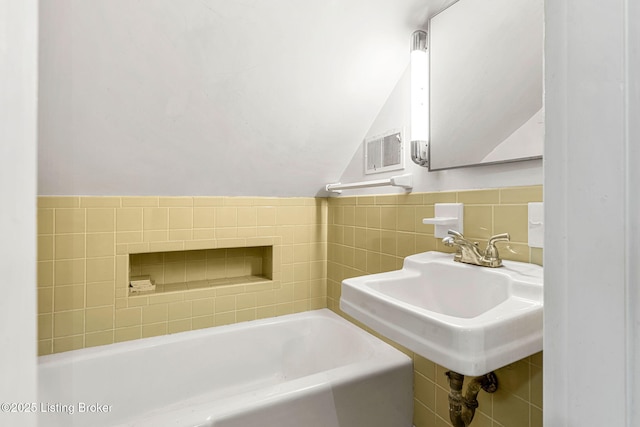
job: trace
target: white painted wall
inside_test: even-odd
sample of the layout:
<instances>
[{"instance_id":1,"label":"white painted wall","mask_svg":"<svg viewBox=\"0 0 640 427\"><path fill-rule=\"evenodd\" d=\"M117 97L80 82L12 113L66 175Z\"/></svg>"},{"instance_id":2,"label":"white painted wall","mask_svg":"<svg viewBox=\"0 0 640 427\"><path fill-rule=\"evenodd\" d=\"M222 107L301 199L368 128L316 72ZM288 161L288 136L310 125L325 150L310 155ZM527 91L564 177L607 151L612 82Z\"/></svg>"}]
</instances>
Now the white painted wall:
<instances>
[{"instance_id":1,"label":"white painted wall","mask_svg":"<svg viewBox=\"0 0 640 427\"><path fill-rule=\"evenodd\" d=\"M37 0L0 0L0 198L3 204L0 210L0 338L0 403L36 402L36 285L35 200L36 182L37 18ZM0 426L36 426L35 414L14 414L0 411Z\"/></svg>"},{"instance_id":2,"label":"white painted wall","mask_svg":"<svg viewBox=\"0 0 640 427\"><path fill-rule=\"evenodd\" d=\"M453 0L367 0L321 1L278 0L233 2L222 0L94 0L42 0L41 9L39 185L39 195L202 195L313 196L328 182L338 179L408 62L411 32Z\"/></svg>"},{"instance_id":3,"label":"white painted wall","mask_svg":"<svg viewBox=\"0 0 640 427\"><path fill-rule=\"evenodd\" d=\"M544 425L592 427L611 426L637 427L640 423L640 266L640 172L640 128L637 119L640 113L640 8L636 2L624 0L602 2L595 0L574 0L563 2L548 0L546 4L546 90L545 203L545 288Z\"/></svg>"},{"instance_id":4,"label":"white painted wall","mask_svg":"<svg viewBox=\"0 0 640 427\"><path fill-rule=\"evenodd\" d=\"M360 145L338 181L344 183L356 182L387 178L399 174L412 173L414 180L413 192L441 191L448 190L490 188L511 186L543 184L542 160L525 161L496 165L491 165L431 172L426 169L415 164L411 161L410 148L407 135L405 150L405 170L389 172L372 175L365 175L363 161L363 144ZM368 131L366 137L378 135L392 129L403 128L408 132L410 123L410 68L407 67ZM402 189L395 187L378 187L374 188L343 191L343 195L404 193Z\"/></svg>"}]
</instances>

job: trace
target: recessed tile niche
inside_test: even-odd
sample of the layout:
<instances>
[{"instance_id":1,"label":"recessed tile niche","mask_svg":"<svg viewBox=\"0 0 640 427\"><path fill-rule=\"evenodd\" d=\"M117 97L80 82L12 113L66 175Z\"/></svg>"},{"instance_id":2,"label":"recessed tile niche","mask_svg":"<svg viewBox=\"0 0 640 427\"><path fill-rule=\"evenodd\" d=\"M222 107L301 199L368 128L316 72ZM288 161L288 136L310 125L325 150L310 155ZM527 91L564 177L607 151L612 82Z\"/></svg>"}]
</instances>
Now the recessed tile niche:
<instances>
[{"instance_id":1,"label":"recessed tile niche","mask_svg":"<svg viewBox=\"0 0 640 427\"><path fill-rule=\"evenodd\" d=\"M256 246L252 247L223 248L141 253L129 253L129 279L139 276L149 276L156 286L155 291L129 293L130 297L171 292L177 292L208 288L215 288L227 286L268 282L273 281L273 246Z\"/></svg>"}]
</instances>

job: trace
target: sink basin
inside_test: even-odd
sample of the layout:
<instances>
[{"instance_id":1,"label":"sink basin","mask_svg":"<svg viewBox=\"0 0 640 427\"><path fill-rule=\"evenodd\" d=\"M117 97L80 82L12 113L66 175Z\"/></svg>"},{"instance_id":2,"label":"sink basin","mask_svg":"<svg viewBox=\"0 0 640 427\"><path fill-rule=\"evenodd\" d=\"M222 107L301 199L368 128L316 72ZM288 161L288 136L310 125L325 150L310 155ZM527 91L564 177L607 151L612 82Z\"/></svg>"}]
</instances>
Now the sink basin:
<instances>
[{"instance_id":1,"label":"sink basin","mask_svg":"<svg viewBox=\"0 0 640 427\"><path fill-rule=\"evenodd\" d=\"M428 359L463 375L481 375L509 364L542 350L543 300L543 268L536 265L506 260L501 268L489 268L453 262L453 255L437 252L426 252L406 257L401 270L346 279L342 283L341 309L374 330Z\"/></svg>"}]
</instances>

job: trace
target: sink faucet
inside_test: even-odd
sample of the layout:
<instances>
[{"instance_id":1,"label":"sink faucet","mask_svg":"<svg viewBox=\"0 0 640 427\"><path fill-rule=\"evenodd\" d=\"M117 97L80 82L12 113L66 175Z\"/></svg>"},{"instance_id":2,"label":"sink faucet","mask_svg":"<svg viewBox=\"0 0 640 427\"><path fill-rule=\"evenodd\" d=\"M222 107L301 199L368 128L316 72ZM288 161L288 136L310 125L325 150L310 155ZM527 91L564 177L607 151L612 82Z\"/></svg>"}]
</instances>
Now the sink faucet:
<instances>
[{"instance_id":1,"label":"sink faucet","mask_svg":"<svg viewBox=\"0 0 640 427\"><path fill-rule=\"evenodd\" d=\"M454 261L472 264L481 266L494 268L502 266L502 260L499 256L499 253L495 243L503 241L509 241L510 237L508 233L504 233L493 236L489 239L486 249L483 253L478 247L478 243L469 241L460 233L454 230L448 229L449 236L443 238L443 243L449 247L456 247L456 253L454 257Z\"/></svg>"}]
</instances>

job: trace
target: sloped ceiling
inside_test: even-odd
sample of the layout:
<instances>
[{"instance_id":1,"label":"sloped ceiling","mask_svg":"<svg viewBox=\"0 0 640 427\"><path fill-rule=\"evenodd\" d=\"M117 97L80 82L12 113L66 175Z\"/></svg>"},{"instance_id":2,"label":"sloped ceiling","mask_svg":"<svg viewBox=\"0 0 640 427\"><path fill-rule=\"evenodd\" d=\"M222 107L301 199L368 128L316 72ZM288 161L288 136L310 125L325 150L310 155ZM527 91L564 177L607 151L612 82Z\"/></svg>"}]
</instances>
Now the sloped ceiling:
<instances>
[{"instance_id":1,"label":"sloped ceiling","mask_svg":"<svg viewBox=\"0 0 640 427\"><path fill-rule=\"evenodd\" d=\"M40 2L39 195L174 195L315 196L324 185L340 177L408 63L410 34L416 29L425 27L428 17L454 2L450 0L249 0L239 1L217 0L60 0Z\"/></svg>"}]
</instances>

